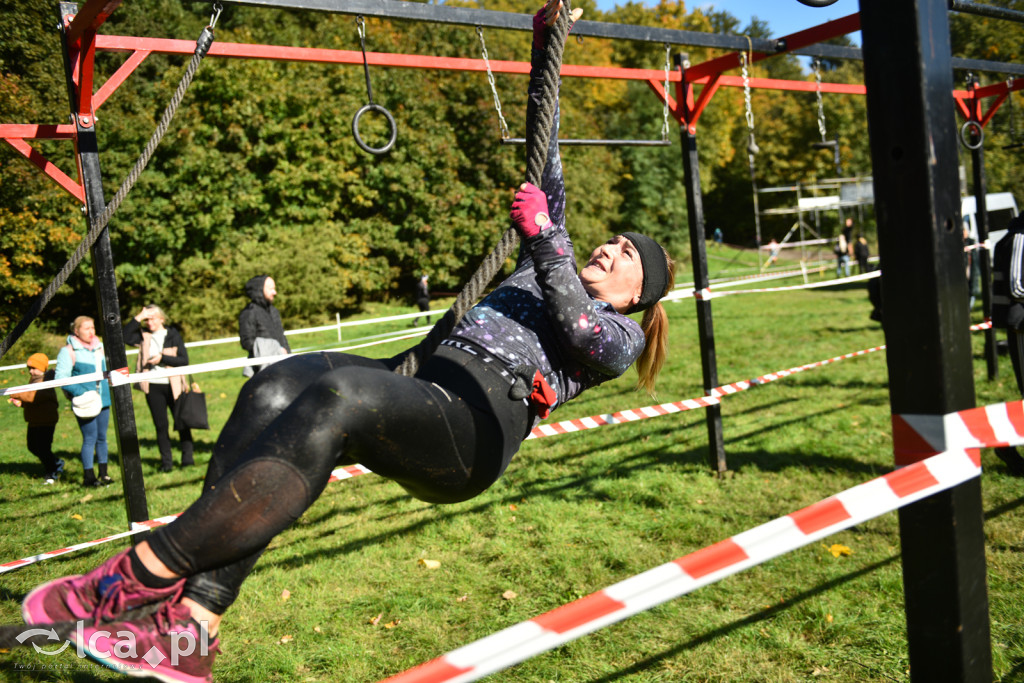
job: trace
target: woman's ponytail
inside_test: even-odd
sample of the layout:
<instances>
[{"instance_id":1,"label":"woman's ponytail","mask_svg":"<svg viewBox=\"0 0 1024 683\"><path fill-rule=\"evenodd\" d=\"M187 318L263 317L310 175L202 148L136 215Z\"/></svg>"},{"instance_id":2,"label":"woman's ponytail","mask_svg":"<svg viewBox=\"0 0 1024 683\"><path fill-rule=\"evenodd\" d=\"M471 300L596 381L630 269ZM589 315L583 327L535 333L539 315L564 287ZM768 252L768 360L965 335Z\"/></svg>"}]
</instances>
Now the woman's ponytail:
<instances>
[{"instance_id":1,"label":"woman's ponytail","mask_svg":"<svg viewBox=\"0 0 1024 683\"><path fill-rule=\"evenodd\" d=\"M654 397L656 381L667 357L669 324L667 314L660 301L644 311L641 323L646 342L644 350L636 362L639 377L637 387L643 389ZM668 282L662 298L674 287L674 263L666 251L665 255L669 273Z\"/></svg>"}]
</instances>

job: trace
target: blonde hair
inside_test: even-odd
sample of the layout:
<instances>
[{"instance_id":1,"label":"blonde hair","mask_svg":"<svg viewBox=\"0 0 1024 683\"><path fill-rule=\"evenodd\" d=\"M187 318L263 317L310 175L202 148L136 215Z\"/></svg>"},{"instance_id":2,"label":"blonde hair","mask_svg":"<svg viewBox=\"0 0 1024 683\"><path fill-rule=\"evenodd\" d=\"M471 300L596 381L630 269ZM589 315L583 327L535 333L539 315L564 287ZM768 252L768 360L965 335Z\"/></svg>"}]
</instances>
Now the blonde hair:
<instances>
[{"instance_id":1,"label":"blonde hair","mask_svg":"<svg viewBox=\"0 0 1024 683\"><path fill-rule=\"evenodd\" d=\"M638 374L637 389L644 389L653 397L655 393L655 384L667 357L669 324L666 312L660 301L653 306L644 311L641 323L646 342L644 349L636 363ZM668 280L665 291L661 294L662 298L674 287L674 269L675 263L663 248L668 268Z\"/></svg>"},{"instance_id":2,"label":"blonde hair","mask_svg":"<svg viewBox=\"0 0 1024 683\"><path fill-rule=\"evenodd\" d=\"M167 323L167 319L166 315L163 310L159 305L151 304L144 307L147 310L153 315L157 316L163 321L166 326Z\"/></svg>"},{"instance_id":3,"label":"blonde hair","mask_svg":"<svg viewBox=\"0 0 1024 683\"><path fill-rule=\"evenodd\" d=\"M79 316L74 319L72 325L72 333L76 336L78 336L78 333L82 325L87 321L95 323L94 319L91 317L82 315L84 316Z\"/></svg>"}]
</instances>

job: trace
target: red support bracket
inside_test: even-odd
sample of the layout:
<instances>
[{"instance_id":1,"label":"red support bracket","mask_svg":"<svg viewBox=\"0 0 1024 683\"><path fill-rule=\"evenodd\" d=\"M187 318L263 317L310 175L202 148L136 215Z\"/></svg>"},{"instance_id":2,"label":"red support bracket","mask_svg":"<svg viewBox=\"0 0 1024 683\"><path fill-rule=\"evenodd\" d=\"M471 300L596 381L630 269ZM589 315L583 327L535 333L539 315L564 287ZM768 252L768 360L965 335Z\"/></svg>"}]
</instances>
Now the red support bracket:
<instances>
[{"instance_id":1,"label":"red support bracket","mask_svg":"<svg viewBox=\"0 0 1024 683\"><path fill-rule=\"evenodd\" d=\"M824 23L783 37L778 40L783 49L772 55L752 51L749 59L751 63L815 44L831 38L860 30L860 14L853 14L842 18ZM740 52L734 52L687 69L688 78L691 82L740 67Z\"/></svg>"},{"instance_id":2,"label":"red support bracket","mask_svg":"<svg viewBox=\"0 0 1024 683\"><path fill-rule=\"evenodd\" d=\"M74 65L74 78L77 100L74 110L80 126L89 127L94 125L93 89L95 46L97 30L120 4L121 0L88 0L85 5L75 14L68 13L63 17L69 61Z\"/></svg>"},{"instance_id":3,"label":"red support bracket","mask_svg":"<svg viewBox=\"0 0 1024 683\"><path fill-rule=\"evenodd\" d=\"M1024 90L1024 79L1010 79L1010 80L992 84L982 87L968 86L968 90L958 90L953 93L954 100L958 113L966 120L974 120L984 127L988 124L1006 99L1013 91ZM982 112L982 99L994 97L995 101L990 104L987 109Z\"/></svg>"},{"instance_id":4,"label":"red support bracket","mask_svg":"<svg viewBox=\"0 0 1024 683\"><path fill-rule=\"evenodd\" d=\"M23 138L1 137L5 142L45 174L56 182L62 188L74 197L80 202L84 204L85 200L85 195L83 186L72 179L30 145Z\"/></svg>"}]
</instances>

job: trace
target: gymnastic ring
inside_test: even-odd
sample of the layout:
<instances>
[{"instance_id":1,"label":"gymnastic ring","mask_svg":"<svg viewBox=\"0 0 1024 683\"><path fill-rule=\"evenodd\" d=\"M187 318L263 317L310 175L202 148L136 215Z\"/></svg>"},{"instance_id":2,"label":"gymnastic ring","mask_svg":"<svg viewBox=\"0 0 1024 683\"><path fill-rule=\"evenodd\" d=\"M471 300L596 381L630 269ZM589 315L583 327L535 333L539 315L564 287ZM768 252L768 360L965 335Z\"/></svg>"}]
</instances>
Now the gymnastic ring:
<instances>
[{"instance_id":1,"label":"gymnastic ring","mask_svg":"<svg viewBox=\"0 0 1024 683\"><path fill-rule=\"evenodd\" d=\"M811 7L818 8L822 8L833 4L838 0L797 0L802 4Z\"/></svg>"},{"instance_id":2,"label":"gymnastic ring","mask_svg":"<svg viewBox=\"0 0 1024 683\"><path fill-rule=\"evenodd\" d=\"M961 141L965 147L971 150L976 150L982 147L984 139L984 130L979 122L972 120L966 120L960 130ZM967 132L968 134L968 128L972 126L976 128L978 139L977 143L973 145L968 141Z\"/></svg>"},{"instance_id":3,"label":"gymnastic ring","mask_svg":"<svg viewBox=\"0 0 1024 683\"><path fill-rule=\"evenodd\" d=\"M352 124L352 130L356 144L366 152L377 155L384 154L391 150L395 143L397 138L397 125L391 113L381 105L371 103L365 105L358 110L353 119ZM369 111L374 111L383 114L387 119L390 129L390 137L387 143L382 147L377 148L369 146L361 137L359 130L359 122L364 113Z\"/></svg>"}]
</instances>

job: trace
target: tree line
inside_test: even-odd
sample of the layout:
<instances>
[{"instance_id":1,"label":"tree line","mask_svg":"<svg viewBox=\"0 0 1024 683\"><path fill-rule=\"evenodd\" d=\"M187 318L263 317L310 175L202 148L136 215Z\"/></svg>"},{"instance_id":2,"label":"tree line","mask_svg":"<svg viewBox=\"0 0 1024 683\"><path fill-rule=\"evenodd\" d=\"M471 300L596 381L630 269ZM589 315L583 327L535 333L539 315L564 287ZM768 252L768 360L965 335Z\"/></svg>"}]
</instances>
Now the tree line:
<instances>
[{"instance_id":1,"label":"tree line","mask_svg":"<svg viewBox=\"0 0 1024 683\"><path fill-rule=\"evenodd\" d=\"M435 290L457 291L505 229L512 189L523 180L525 151L502 143L490 88L483 73L371 67L374 101L390 109L398 124L398 142L387 156L371 156L357 148L351 132L352 115L368 100L362 67L207 58L146 170L110 224L123 315L146 303L159 303L192 338L232 333L244 302L243 283L254 274L269 273L278 281L286 327L322 323L336 311L352 313L369 301L409 300L418 274L428 272ZM662 241L685 268L689 247L681 152L677 143L666 147L564 147L570 228L582 257L595 244L624 229L643 231ZM1 147L0 162L0 332L8 331L67 258L86 230L80 206L6 145ZM57 4L0 0L0 110L4 124L66 122L69 112L56 24ZM699 121L698 138L707 227L721 228L730 243L754 247L754 219L742 90L722 88ZM105 196L111 198L143 149L183 73L188 57L151 55L96 114ZM831 153L811 149L820 138L814 92L754 91L752 101L759 151L755 171L761 188L835 176ZM663 107L643 83L565 78L562 87L562 137L659 139ZM359 50L359 40L353 16L228 5L215 27L217 41ZM727 12L666 0L654 5L629 2L608 13L597 10L593 0L581 0L586 19L770 38L770 16L745 25ZM479 58L482 52L475 28L366 18L368 51ZM120 5L101 30L105 33L194 40L210 17L210 4L170 0L138 0ZM844 175L871 175L864 97L824 94L823 107L829 138L838 137ZM1017 25L952 14L954 55L1014 62L1022 41L1009 39ZM567 42L565 63L663 69L663 45L586 38ZM1005 105L986 134L989 191L1012 190L1021 184L1014 151L1001 148L1024 134L1024 120ZM96 313L88 259L61 290L38 324L49 331L63 331L73 316ZM513 137L524 137L526 78L498 74L496 88ZM528 34L487 29L484 34L490 60L529 59ZM751 76L812 81L814 76L792 55L755 63ZM860 62L823 61L823 81L863 83ZM33 141L35 148L74 177L72 145L62 141ZM97 53L98 84L126 59L123 54ZM517 0L495 0L486 9L532 13L534 5ZM783 219L764 219L761 236L781 238L789 226ZM371 142L384 134L379 120L369 113L360 126ZM720 53L683 47L695 65ZM983 84L1001 78L982 73Z\"/></svg>"}]
</instances>

